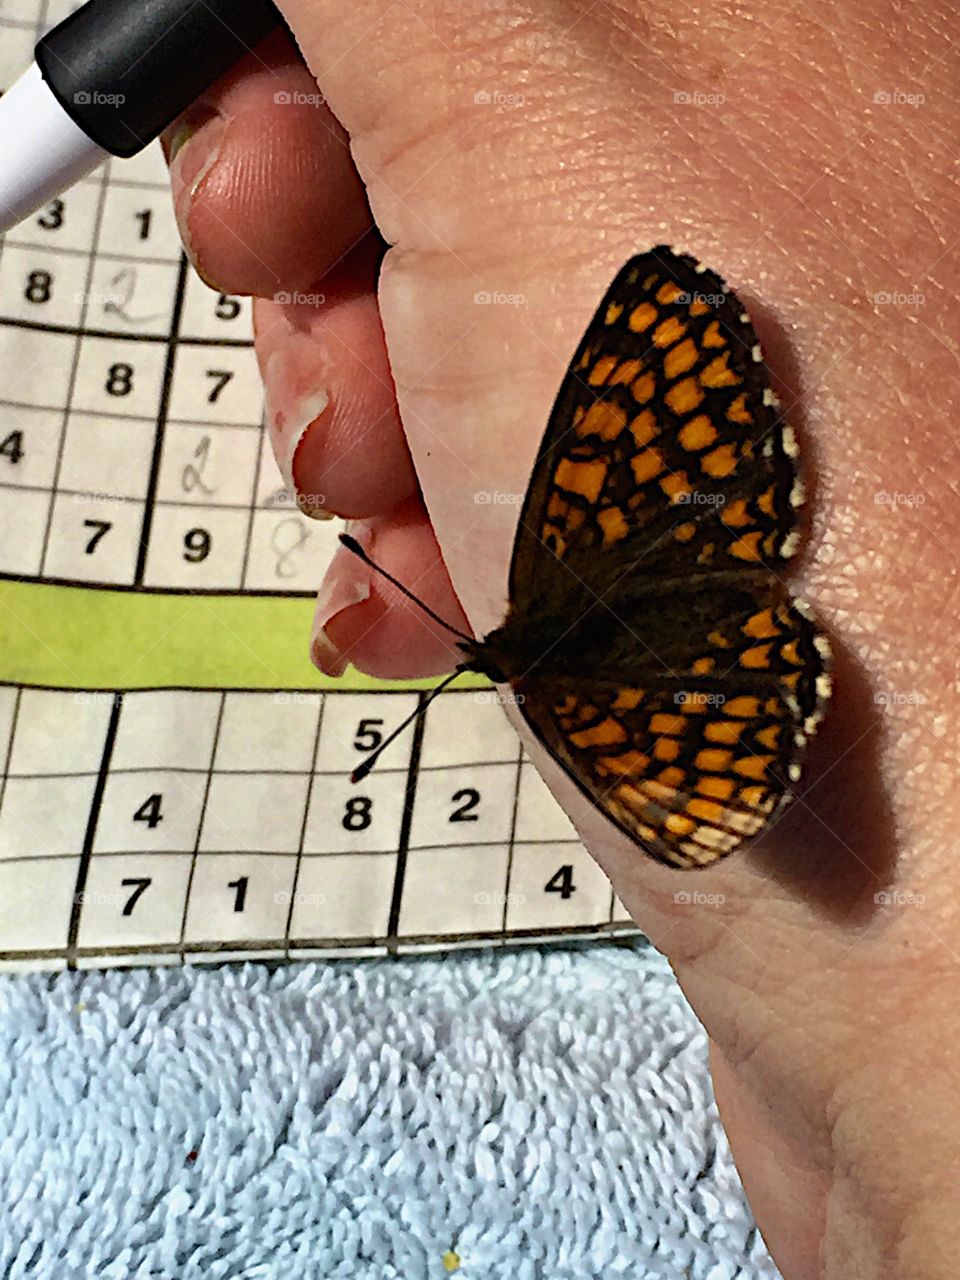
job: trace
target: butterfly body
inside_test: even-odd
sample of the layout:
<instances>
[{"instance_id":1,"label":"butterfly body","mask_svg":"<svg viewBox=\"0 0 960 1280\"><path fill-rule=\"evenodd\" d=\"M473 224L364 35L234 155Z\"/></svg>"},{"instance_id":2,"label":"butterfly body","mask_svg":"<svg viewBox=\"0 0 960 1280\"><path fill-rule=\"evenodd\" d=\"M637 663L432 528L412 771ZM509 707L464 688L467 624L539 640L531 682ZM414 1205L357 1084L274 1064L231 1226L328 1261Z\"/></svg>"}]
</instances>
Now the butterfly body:
<instances>
[{"instance_id":1,"label":"butterfly body","mask_svg":"<svg viewBox=\"0 0 960 1280\"><path fill-rule=\"evenodd\" d=\"M587 797L649 855L673 867L708 866L763 831L800 776L802 757L829 695L829 646L804 606L793 600L780 575L798 543L797 513L804 496L793 433L782 417L743 306L719 277L663 246L632 259L616 277L581 342L555 402L522 510L511 564L508 615L483 641L462 643L465 667L512 686L529 727Z\"/></svg>"}]
</instances>

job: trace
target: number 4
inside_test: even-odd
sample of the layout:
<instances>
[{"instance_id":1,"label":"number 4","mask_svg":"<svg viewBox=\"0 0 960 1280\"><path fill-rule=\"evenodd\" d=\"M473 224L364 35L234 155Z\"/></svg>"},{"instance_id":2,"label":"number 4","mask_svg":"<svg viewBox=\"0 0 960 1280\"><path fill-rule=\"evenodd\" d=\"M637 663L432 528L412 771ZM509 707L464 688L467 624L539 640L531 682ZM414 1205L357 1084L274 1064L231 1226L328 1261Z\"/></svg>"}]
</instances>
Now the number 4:
<instances>
[{"instance_id":1,"label":"number 4","mask_svg":"<svg viewBox=\"0 0 960 1280\"><path fill-rule=\"evenodd\" d=\"M573 882L573 865L565 865L560 867L545 885L545 892L558 892L565 901L577 890Z\"/></svg>"}]
</instances>

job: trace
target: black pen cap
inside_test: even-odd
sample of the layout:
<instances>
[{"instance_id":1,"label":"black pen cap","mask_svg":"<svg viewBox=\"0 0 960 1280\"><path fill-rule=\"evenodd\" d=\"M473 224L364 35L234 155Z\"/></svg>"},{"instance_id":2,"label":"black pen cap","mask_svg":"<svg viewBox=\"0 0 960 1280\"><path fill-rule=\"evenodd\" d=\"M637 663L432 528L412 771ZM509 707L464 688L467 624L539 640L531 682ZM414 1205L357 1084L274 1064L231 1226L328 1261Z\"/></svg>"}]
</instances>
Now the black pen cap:
<instances>
[{"instance_id":1,"label":"black pen cap","mask_svg":"<svg viewBox=\"0 0 960 1280\"><path fill-rule=\"evenodd\" d=\"M67 113L91 140L113 155L125 157L138 153L218 78L283 21L270 0L89 0L39 42L35 55L42 77Z\"/></svg>"}]
</instances>

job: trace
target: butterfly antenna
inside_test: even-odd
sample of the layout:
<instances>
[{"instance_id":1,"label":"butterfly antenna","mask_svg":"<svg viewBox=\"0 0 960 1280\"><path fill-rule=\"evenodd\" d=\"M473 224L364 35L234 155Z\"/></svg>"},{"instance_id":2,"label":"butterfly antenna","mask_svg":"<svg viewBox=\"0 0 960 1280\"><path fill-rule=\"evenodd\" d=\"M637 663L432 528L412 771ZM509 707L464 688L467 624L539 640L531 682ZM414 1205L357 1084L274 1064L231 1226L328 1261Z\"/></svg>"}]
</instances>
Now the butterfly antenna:
<instances>
[{"instance_id":1,"label":"butterfly antenna","mask_svg":"<svg viewBox=\"0 0 960 1280\"><path fill-rule=\"evenodd\" d=\"M475 643L474 638L459 630L441 617L421 600L408 588L395 577L372 560L354 537L345 533L340 533L339 538L342 545L388 581L432 619L449 632L471 644Z\"/></svg>"},{"instance_id":2,"label":"butterfly antenna","mask_svg":"<svg viewBox=\"0 0 960 1280\"><path fill-rule=\"evenodd\" d=\"M459 665L455 670L430 692L427 698L420 702L414 711L404 719L400 725L390 733L388 737L351 773L351 783L358 783L368 776L382 752L398 737L403 733L410 724L422 716L432 701L456 679L467 668Z\"/></svg>"}]
</instances>

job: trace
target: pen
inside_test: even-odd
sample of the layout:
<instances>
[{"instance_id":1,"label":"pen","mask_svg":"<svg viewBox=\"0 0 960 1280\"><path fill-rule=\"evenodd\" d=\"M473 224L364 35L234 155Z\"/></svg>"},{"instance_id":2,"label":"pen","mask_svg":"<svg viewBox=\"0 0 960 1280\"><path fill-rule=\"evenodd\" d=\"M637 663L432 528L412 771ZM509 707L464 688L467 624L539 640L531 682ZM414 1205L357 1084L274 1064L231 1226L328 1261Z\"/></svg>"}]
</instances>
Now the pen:
<instances>
[{"instance_id":1,"label":"pen","mask_svg":"<svg viewBox=\"0 0 960 1280\"><path fill-rule=\"evenodd\" d=\"M7 230L74 184L110 156L129 157L139 152L234 63L283 21L270 0L89 0L38 42L34 63L0 99L0 233Z\"/></svg>"}]
</instances>

